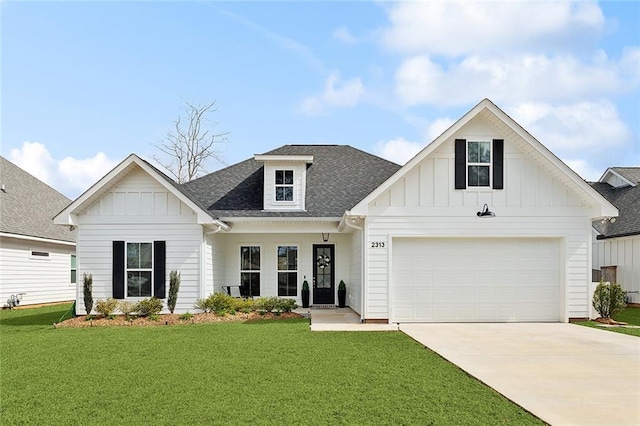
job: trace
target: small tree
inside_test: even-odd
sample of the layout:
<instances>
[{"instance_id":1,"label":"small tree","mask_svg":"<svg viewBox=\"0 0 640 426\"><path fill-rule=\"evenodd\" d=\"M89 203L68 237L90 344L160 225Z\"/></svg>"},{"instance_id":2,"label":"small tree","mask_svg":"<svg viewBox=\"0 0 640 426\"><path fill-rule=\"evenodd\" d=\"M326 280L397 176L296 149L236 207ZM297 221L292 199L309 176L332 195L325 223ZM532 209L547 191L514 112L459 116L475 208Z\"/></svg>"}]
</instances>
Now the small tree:
<instances>
[{"instance_id":1,"label":"small tree","mask_svg":"<svg viewBox=\"0 0 640 426\"><path fill-rule=\"evenodd\" d=\"M173 314L176 305L178 293L180 285L181 279L181 274L175 270L170 271L170 282L169 286L168 303L167 301L169 311Z\"/></svg>"},{"instance_id":2,"label":"small tree","mask_svg":"<svg viewBox=\"0 0 640 426\"><path fill-rule=\"evenodd\" d=\"M625 301L625 292L620 285L613 283L608 285L601 280L594 292L592 304L601 317L608 318L623 310L626 306Z\"/></svg>"},{"instance_id":3,"label":"small tree","mask_svg":"<svg viewBox=\"0 0 640 426\"><path fill-rule=\"evenodd\" d=\"M83 275L83 288L84 302L87 315L91 315L90 314L93 308L92 285L92 274L87 274L86 271Z\"/></svg>"},{"instance_id":4,"label":"small tree","mask_svg":"<svg viewBox=\"0 0 640 426\"><path fill-rule=\"evenodd\" d=\"M206 172L205 162L211 158L221 163L225 164L216 146L226 141L228 132L214 133L210 128L218 123L208 120L208 115L216 111L215 101L204 104L196 104L185 101L185 116L179 116L174 123L175 129L169 132L164 141L154 146L160 150L166 158L153 157L156 161L169 171L178 183L188 182Z\"/></svg>"}]
</instances>

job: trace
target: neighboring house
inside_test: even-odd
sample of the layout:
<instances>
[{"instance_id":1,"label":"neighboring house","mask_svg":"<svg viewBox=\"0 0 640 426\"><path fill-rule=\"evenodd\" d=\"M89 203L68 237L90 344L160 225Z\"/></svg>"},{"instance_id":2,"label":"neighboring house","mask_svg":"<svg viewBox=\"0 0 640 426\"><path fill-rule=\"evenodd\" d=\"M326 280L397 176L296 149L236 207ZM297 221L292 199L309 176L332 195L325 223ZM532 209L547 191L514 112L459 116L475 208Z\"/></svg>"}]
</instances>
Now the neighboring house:
<instances>
[{"instance_id":1,"label":"neighboring house","mask_svg":"<svg viewBox=\"0 0 640 426\"><path fill-rule=\"evenodd\" d=\"M134 300L151 296L166 297L168 271L179 269L183 277L176 312L192 311L194 301L228 285L242 285L244 294L291 297L299 302L303 279L310 281L312 305L335 305L338 281L347 282L347 304L367 322L447 322L562 321L589 316L588 288L591 277L591 220L617 216L616 208L489 100L482 101L402 167L348 146L322 145L287 145L179 186L145 161L132 154L56 217L55 223L78 227L78 269L93 274L94 299L113 297ZM78 313L83 313L81 286L78 286Z\"/></svg>"},{"instance_id":2,"label":"neighboring house","mask_svg":"<svg viewBox=\"0 0 640 426\"><path fill-rule=\"evenodd\" d=\"M77 274L75 262L75 232L53 224L53 217L69 204L71 200L1 156L0 158L0 306L7 305L7 300L13 296L24 293L21 297L20 305L35 304L74 300Z\"/></svg>"},{"instance_id":3,"label":"neighboring house","mask_svg":"<svg viewBox=\"0 0 640 426\"><path fill-rule=\"evenodd\" d=\"M598 220L593 222L594 237L593 242L593 269L615 269L611 273L616 276L606 279L615 281L629 292L629 302L640 304L640 167L614 167L607 169L599 181L590 185L619 209L619 216L614 220Z\"/></svg>"}]
</instances>

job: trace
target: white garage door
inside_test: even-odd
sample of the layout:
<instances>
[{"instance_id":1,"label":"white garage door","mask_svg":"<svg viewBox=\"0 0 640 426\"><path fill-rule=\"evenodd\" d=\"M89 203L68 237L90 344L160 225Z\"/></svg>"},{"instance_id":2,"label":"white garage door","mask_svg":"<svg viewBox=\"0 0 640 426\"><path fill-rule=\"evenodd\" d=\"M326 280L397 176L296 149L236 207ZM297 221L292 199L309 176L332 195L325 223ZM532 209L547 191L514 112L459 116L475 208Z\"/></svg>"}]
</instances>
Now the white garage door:
<instances>
[{"instance_id":1,"label":"white garage door","mask_svg":"<svg viewBox=\"0 0 640 426\"><path fill-rule=\"evenodd\" d=\"M394 238L390 293L391 299L391 319L395 322L498 322L559 321L561 296L560 275L561 265L559 239L418 239Z\"/></svg>"}]
</instances>

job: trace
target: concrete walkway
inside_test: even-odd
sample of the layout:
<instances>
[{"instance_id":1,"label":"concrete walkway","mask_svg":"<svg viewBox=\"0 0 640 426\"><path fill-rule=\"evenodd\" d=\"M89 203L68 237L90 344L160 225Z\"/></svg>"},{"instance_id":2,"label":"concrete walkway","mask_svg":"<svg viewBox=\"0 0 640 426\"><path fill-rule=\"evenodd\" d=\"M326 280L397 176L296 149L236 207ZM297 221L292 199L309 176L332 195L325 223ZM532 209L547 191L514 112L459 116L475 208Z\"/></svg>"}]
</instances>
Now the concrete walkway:
<instances>
[{"instance_id":1,"label":"concrete walkway","mask_svg":"<svg viewBox=\"0 0 640 426\"><path fill-rule=\"evenodd\" d=\"M399 329L551 425L640 425L640 338L571 324L521 324L402 324Z\"/></svg>"},{"instance_id":2,"label":"concrete walkway","mask_svg":"<svg viewBox=\"0 0 640 426\"><path fill-rule=\"evenodd\" d=\"M397 331L399 326L388 324L365 324L361 323L359 315L349 308L322 309L306 308L299 308L293 311L311 318L311 331Z\"/></svg>"}]
</instances>

